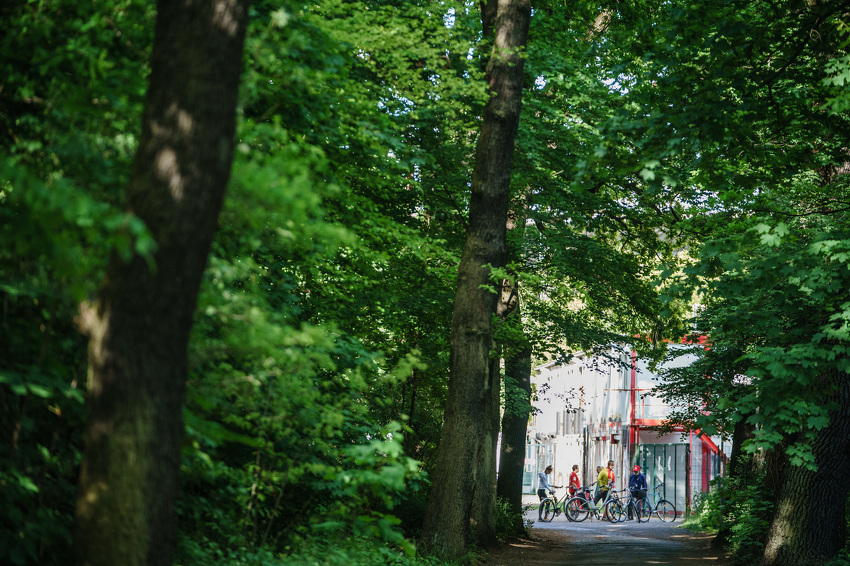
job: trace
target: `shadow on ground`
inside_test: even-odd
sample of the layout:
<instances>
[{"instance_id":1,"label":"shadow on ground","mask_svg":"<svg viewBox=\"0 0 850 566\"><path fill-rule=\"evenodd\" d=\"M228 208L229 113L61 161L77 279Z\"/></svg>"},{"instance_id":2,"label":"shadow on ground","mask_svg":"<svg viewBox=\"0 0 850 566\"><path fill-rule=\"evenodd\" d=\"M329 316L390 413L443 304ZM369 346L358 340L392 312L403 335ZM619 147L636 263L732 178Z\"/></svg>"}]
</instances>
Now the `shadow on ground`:
<instances>
[{"instance_id":1,"label":"shadow on ground","mask_svg":"<svg viewBox=\"0 0 850 566\"><path fill-rule=\"evenodd\" d=\"M711 535L694 533L681 527L679 523L664 523L654 518L647 523L628 522L613 524L603 521L588 520L582 523L570 523L561 515L550 523L534 523L529 539L519 539L489 553L483 564L489 566L551 566L580 564L584 566L626 564L630 566L643 565L729 566L730 562L719 552L711 547Z\"/></svg>"}]
</instances>

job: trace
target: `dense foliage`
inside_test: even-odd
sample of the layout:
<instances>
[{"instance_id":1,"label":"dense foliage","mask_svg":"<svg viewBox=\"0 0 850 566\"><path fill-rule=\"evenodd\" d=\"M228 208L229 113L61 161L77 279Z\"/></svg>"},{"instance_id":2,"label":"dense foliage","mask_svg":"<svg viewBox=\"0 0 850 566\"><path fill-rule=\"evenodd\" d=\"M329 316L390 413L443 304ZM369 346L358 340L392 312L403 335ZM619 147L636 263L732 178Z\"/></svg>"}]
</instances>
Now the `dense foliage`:
<instances>
[{"instance_id":1,"label":"dense foliage","mask_svg":"<svg viewBox=\"0 0 850 566\"><path fill-rule=\"evenodd\" d=\"M240 96L238 144L231 184L203 284L192 333L181 479L179 564L225 563L420 564L428 559L414 556L443 422L450 352L449 334L456 273L468 222L469 187L480 120L487 97L483 63L489 52L478 7L462 2L325 1L263 0L253 3ZM507 359L528 345L537 359L629 340L647 356L659 337L682 337L687 306L696 296L703 309L694 321L700 361L671 376L663 394L680 406L679 423L728 436L741 420L752 428L751 453L779 449L793 465L818 468L812 448L836 408L835 393L850 370L850 226L848 4L835 1L789 4L705 0L697 3L535 3L525 64L524 103L513 163L508 266L493 272L493 289L509 281L522 299L522 315L496 322L496 354ZM75 326L81 303L96 293L109 257L149 256L155 245L144 224L122 206L138 135L153 39L154 5L133 0L29 2L14 0L1 8L0 54L0 431L0 563L67 564L70 558L87 374L86 341ZM733 524L736 553L757 556L771 517L771 501L756 515L744 508L765 501L731 483L707 525ZM504 534L524 527L501 503L497 528Z\"/></svg>"},{"instance_id":2,"label":"dense foliage","mask_svg":"<svg viewBox=\"0 0 850 566\"><path fill-rule=\"evenodd\" d=\"M764 564L821 563L846 544L841 528L821 539L816 529L788 519L788 508L806 506L805 484L826 482L832 468L844 466L828 458L845 453L842 428L847 404L850 340L846 294L848 283L848 188L848 121L842 89L847 50L846 3L822 2L779 9L767 3L704 3L697 6L666 5L663 23L638 35L655 41L650 52L630 67L630 90L639 110L617 129L625 135L639 134L644 150L660 157L644 176L662 187L683 186L678 228L703 240L689 250L685 265L674 265L662 273L669 303L697 296L702 309L692 321L690 352L700 359L689 367L671 371L660 394L680 408L673 421L704 433L734 435L740 461L731 463L741 490L752 490L750 479L761 472L766 478L763 492L753 494L764 508L741 520L741 498L727 492L719 526L741 555L756 556L764 550ZM828 513L830 524L842 524L847 490L833 492Z\"/></svg>"},{"instance_id":3,"label":"dense foliage","mask_svg":"<svg viewBox=\"0 0 850 566\"><path fill-rule=\"evenodd\" d=\"M808 10L791 11L781 19L756 17L767 7L749 4L721 9L708 2L701 9L724 14L709 31L696 31L692 12L674 8L661 34L670 42L661 44L662 57L651 59L652 109L662 105L662 92L676 111L649 116L639 131L649 132L648 140L670 144L684 134L674 120L687 120L690 143L699 146L700 155L691 168L689 190L697 200L685 220L688 228L706 239L691 255L690 265L681 272L667 271L677 293L699 292L704 310L695 321L694 336L708 336L711 348L695 347L702 361L687 370L675 372L667 389L671 399L688 400L682 419L710 433L721 429L729 433L735 420L746 417L756 430L750 449L776 447L792 435L803 435L785 448L795 464L812 464L806 447L827 421L829 387L818 382L832 368L844 375L848 370L847 302L841 290L847 288L848 204L847 147L848 117L829 103L842 97L830 73L847 49L840 4L823 4ZM677 95L676 89L653 86L693 84L701 76L718 77L718 84ZM731 66L727 61L741 58L749 64ZM782 64L770 63L782 47ZM819 131L817 136L804 136L803 131ZM709 382L697 376L714 375Z\"/></svg>"},{"instance_id":4,"label":"dense foliage","mask_svg":"<svg viewBox=\"0 0 850 566\"><path fill-rule=\"evenodd\" d=\"M692 522L701 529L716 531L731 523L732 527L727 547L736 564L743 565L757 563L763 551L763 540L770 522L774 502L764 490L764 473L750 481L735 479L714 484L714 490L701 499L695 507Z\"/></svg>"}]
</instances>

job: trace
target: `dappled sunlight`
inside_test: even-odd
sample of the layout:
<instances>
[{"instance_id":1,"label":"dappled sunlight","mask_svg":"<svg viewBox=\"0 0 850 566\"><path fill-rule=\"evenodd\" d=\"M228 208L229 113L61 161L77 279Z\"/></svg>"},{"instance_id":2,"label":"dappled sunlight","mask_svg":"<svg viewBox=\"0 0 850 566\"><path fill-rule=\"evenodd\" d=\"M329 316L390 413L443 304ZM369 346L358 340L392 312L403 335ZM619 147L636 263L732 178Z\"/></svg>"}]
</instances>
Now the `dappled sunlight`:
<instances>
[{"instance_id":1,"label":"dappled sunlight","mask_svg":"<svg viewBox=\"0 0 850 566\"><path fill-rule=\"evenodd\" d=\"M229 36L235 36L238 32L240 25L241 18L237 12L242 10L240 4L231 0L224 0L216 3L213 7L213 24Z\"/></svg>"},{"instance_id":2,"label":"dappled sunlight","mask_svg":"<svg viewBox=\"0 0 850 566\"><path fill-rule=\"evenodd\" d=\"M164 147L157 155L155 159L155 168L159 178L165 180L168 184L169 190L176 202L182 201L184 194L184 183L180 170L176 152L172 147Z\"/></svg>"},{"instance_id":3,"label":"dappled sunlight","mask_svg":"<svg viewBox=\"0 0 850 566\"><path fill-rule=\"evenodd\" d=\"M0 431L0 492L6 514L0 534L0 564L217 564L449 566L442 556L486 566L780 564L845 551L846 482L821 481L843 465L850 424L850 302L850 140L847 1L806 1L784 11L764 2L533 3L528 0L409 2L319 0L307 3L200 0L169 2L12 1L0 8L2 55L0 162Z\"/></svg>"}]
</instances>

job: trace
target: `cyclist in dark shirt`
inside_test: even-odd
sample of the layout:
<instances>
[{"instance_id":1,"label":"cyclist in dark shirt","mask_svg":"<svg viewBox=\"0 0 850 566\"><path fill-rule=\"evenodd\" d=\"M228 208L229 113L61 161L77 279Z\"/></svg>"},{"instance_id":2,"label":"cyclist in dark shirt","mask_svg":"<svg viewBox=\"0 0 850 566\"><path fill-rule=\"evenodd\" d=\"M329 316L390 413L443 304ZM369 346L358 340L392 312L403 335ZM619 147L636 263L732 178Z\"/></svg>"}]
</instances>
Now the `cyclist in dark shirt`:
<instances>
[{"instance_id":1,"label":"cyclist in dark shirt","mask_svg":"<svg viewBox=\"0 0 850 566\"><path fill-rule=\"evenodd\" d=\"M646 479L643 473L641 473L641 469L639 465L635 465L629 478L628 488L636 505L639 505L642 500L646 498L648 489ZM628 520L633 520L633 505L628 505Z\"/></svg>"}]
</instances>

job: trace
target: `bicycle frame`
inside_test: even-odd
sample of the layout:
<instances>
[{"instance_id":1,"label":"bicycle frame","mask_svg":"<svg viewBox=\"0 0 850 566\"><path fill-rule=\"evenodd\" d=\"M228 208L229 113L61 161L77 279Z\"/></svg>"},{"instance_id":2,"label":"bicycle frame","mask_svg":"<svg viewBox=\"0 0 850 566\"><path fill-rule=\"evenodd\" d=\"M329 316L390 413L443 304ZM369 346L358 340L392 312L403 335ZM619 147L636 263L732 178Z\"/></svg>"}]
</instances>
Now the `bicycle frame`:
<instances>
[{"instance_id":1,"label":"bicycle frame","mask_svg":"<svg viewBox=\"0 0 850 566\"><path fill-rule=\"evenodd\" d=\"M551 522L555 517L561 513L564 506L569 497L566 495L559 500L553 489L550 495L543 499L540 503L538 509L538 517L541 522Z\"/></svg>"},{"instance_id":2,"label":"bicycle frame","mask_svg":"<svg viewBox=\"0 0 850 566\"><path fill-rule=\"evenodd\" d=\"M649 503L653 513L661 520L667 522L675 521L677 517L677 512L675 506L671 501L664 499L658 490L665 484L662 482L655 485L651 493L647 493L647 500Z\"/></svg>"},{"instance_id":3,"label":"bicycle frame","mask_svg":"<svg viewBox=\"0 0 850 566\"><path fill-rule=\"evenodd\" d=\"M628 495L620 499L624 514L630 516L634 516L639 522L648 522L653 513L653 509L646 498L637 499L627 490L623 490L623 494L628 493Z\"/></svg>"},{"instance_id":4,"label":"bicycle frame","mask_svg":"<svg viewBox=\"0 0 850 566\"><path fill-rule=\"evenodd\" d=\"M606 496L597 504L594 503L595 496L593 496L589 486L584 486L579 488L576 494L568 499L564 505L564 511L569 521L576 521L580 522L591 516L601 520L605 514L605 507L612 497L616 497L616 492L612 489L607 490ZM574 506L568 509L569 504Z\"/></svg>"},{"instance_id":5,"label":"bicycle frame","mask_svg":"<svg viewBox=\"0 0 850 566\"><path fill-rule=\"evenodd\" d=\"M648 491L646 499L654 509L656 504L663 498L659 492L658 489L664 485L663 482L655 485L651 493Z\"/></svg>"}]
</instances>

